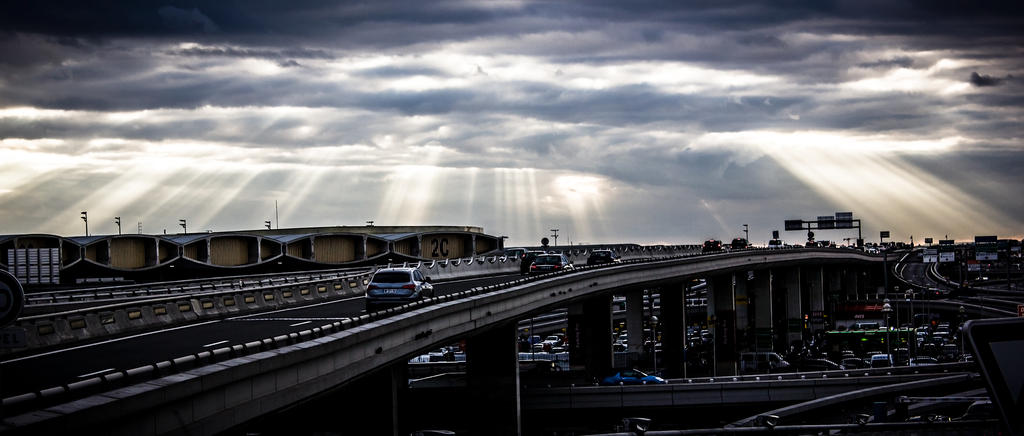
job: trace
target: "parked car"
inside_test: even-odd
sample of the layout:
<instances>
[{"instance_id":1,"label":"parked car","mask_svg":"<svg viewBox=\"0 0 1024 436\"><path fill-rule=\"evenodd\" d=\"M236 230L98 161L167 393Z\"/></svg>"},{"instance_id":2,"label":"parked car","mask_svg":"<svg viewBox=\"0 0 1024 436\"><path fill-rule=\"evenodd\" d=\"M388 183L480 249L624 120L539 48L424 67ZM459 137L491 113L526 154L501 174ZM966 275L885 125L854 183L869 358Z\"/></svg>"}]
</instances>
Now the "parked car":
<instances>
[{"instance_id":1,"label":"parked car","mask_svg":"<svg viewBox=\"0 0 1024 436\"><path fill-rule=\"evenodd\" d=\"M610 263L620 263L620 258L614 251L610 250L594 250L590 255L587 260L586 264L589 265L605 264Z\"/></svg>"},{"instance_id":2,"label":"parked car","mask_svg":"<svg viewBox=\"0 0 1024 436\"><path fill-rule=\"evenodd\" d=\"M846 370L857 369L870 368L870 363L860 358L853 357L851 358L845 358L841 360L839 364L841 368Z\"/></svg>"},{"instance_id":3,"label":"parked car","mask_svg":"<svg viewBox=\"0 0 1024 436\"><path fill-rule=\"evenodd\" d=\"M367 312L371 312L386 306L392 306L405 304L435 296L430 277L424 277L417 268L386 268L376 271L367 286L365 303Z\"/></svg>"},{"instance_id":4,"label":"parked car","mask_svg":"<svg viewBox=\"0 0 1024 436\"><path fill-rule=\"evenodd\" d=\"M824 371L839 370L843 369L837 364L827 359L803 359L796 363L797 371Z\"/></svg>"},{"instance_id":5,"label":"parked car","mask_svg":"<svg viewBox=\"0 0 1024 436\"><path fill-rule=\"evenodd\" d=\"M650 375L635 369L617 369L613 374L606 377L601 380L600 384L608 386L617 385L630 385L653 384L664 384L668 382L661 377Z\"/></svg>"},{"instance_id":6,"label":"parked car","mask_svg":"<svg viewBox=\"0 0 1024 436\"><path fill-rule=\"evenodd\" d=\"M740 354L740 360L739 365L741 374L752 373L781 372L791 371L791 366L780 354L773 352L745 352Z\"/></svg>"},{"instance_id":7,"label":"parked car","mask_svg":"<svg viewBox=\"0 0 1024 436\"><path fill-rule=\"evenodd\" d=\"M893 366L891 361L890 355L886 354L877 354L870 357L870 363L872 368L887 367Z\"/></svg>"},{"instance_id":8,"label":"parked car","mask_svg":"<svg viewBox=\"0 0 1024 436\"><path fill-rule=\"evenodd\" d=\"M938 360L932 357L914 357L916 358L911 358L909 362L909 366L922 366L935 365L939 363Z\"/></svg>"},{"instance_id":9,"label":"parked car","mask_svg":"<svg viewBox=\"0 0 1024 436\"><path fill-rule=\"evenodd\" d=\"M574 269L574 267L565 255L557 254L546 254L537 256L534 260L529 270L530 274L537 273L555 272Z\"/></svg>"}]
</instances>

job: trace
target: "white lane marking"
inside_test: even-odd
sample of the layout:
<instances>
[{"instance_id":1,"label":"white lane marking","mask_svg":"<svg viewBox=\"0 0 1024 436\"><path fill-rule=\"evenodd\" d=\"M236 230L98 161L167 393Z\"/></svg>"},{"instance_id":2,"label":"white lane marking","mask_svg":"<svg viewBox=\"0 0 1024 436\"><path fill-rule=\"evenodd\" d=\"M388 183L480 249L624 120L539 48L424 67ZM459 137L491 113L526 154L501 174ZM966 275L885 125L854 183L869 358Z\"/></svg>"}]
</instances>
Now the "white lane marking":
<instances>
[{"instance_id":1,"label":"white lane marking","mask_svg":"<svg viewBox=\"0 0 1024 436\"><path fill-rule=\"evenodd\" d=\"M78 378L87 378L92 376L101 374L113 371L116 369L114 368L108 368L103 370L97 371L91 373L80 375L79 374Z\"/></svg>"},{"instance_id":2,"label":"white lane marking","mask_svg":"<svg viewBox=\"0 0 1024 436\"><path fill-rule=\"evenodd\" d=\"M110 343L122 341L130 339L182 329L200 326L221 321L216 320L205 322L150 332L140 334L121 338L108 340L95 343L62 349L49 352L32 355L0 362L4 364L61 353L74 350L82 349Z\"/></svg>"},{"instance_id":3,"label":"white lane marking","mask_svg":"<svg viewBox=\"0 0 1024 436\"><path fill-rule=\"evenodd\" d=\"M205 348L207 348L222 344L229 342L228 340L223 340L221 341L220 341L204 345L202 346Z\"/></svg>"},{"instance_id":4,"label":"white lane marking","mask_svg":"<svg viewBox=\"0 0 1024 436\"><path fill-rule=\"evenodd\" d=\"M499 278L514 277L518 277L521 275L517 273L515 274L509 274L492 276L476 277L454 280L448 280L441 282L433 283L436 284L447 284L478 280L482 279Z\"/></svg>"},{"instance_id":5,"label":"white lane marking","mask_svg":"<svg viewBox=\"0 0 1024 436\"><path fill-rule=\"evenodd\" d=\"M308 320L306 321L288 325L291 327L295 327L306 324L312 323L313 322Z\"/></svg>"},{"instance_id":6,"label":"white lane marking","mask_svg":"<svg viewBox=\"0 0 1024 436\"><path fill-rule=\"evenodd\" d=\"M290 308L277 310L268 312L262 312L258 314L246 315L236 317L226 318L228 320L238 320L248 318L260 317L271 314L306 309L312 307L345 302L365 298L364 296L357 296L340 300L336 300Z\"/></svg>"}]
</instances>

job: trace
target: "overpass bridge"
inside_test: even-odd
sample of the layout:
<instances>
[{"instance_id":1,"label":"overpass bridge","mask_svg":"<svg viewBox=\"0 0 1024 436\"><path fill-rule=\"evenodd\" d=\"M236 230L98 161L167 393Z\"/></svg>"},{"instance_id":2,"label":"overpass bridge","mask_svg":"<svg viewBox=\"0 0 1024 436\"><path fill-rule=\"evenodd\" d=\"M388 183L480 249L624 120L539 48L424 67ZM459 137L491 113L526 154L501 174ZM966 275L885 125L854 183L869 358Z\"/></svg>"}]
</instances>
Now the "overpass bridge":
<instances>
[{"instance_id":1,"label":"overpass bridge","mask_svg":"<svg viewBox=\"0 0 1024 436\"><path fill-rule=\"evenodd\" d=\"M190 358L161 363L91 382L69 383L52 392L43 391L4 400L7 410L20 411L4 420L3 432L14 434L60 433L85 428L112 434L212 434L239 427L257 417L317 398L357 379L372 380L394 400L404 379L401 369L412 355L463 339L467 340L467 374L475 394L485 413L475 415L469 425L510 434L518 433L521 413L516 342L516 321L559 307L568 307L571 365L598 373L611 366L610 319L612 293L627 293L627 300L644 288L659 287L664 324L665 364L669 373L681 369L685 327L684 287L696 276L708 279L708 310L717 321L715 339L723 354L715 370L724 375L735 373L736 329L761 330L786 340L803 337L803 314L823 311L826 294L859 295L879 282L880 257L844 249L802 249L798 250L744 251L704 256L648 260L517 280L455 292L402 308L341 319L295 334L196 354ZM398 432L401 410L392 407L383 421ZM70 392L93 394L69 399ZM113 390L119 380L132 381ZM772 322L776 317L784 320L781 326ZM822 325L817 316L808 323Z\"/></svg>"}]
</instances>

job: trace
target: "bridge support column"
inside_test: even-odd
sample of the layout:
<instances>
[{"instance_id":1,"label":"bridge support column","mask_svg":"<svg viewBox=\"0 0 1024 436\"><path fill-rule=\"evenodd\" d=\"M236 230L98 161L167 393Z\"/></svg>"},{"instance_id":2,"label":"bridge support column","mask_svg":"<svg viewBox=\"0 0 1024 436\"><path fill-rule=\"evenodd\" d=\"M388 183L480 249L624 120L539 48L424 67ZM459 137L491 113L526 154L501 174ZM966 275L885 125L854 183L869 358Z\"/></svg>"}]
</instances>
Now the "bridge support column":
<instances>
[{"instance_id":1,"label":"bridge support column","mask_svg":"<svg viewBox=\"0 0 1024 436\"><path fill-rule=\"evenodd\" d=\"M713 317L713 338L714 376L735 375L737 358L736 347L736 313L733 277L731 274L712 277L708 279L710 296L708 296L709 312Z\"/></svg>"},{"instance_id":2,"label":"bridge support column","mask_svg":"<svg viewBox=\"0 0 1024 436\"><path fill-rule=\"evenodd\" d=\"M849 300L856 300L860 299L859 282L860 268L856 267L854 268L846 269L843 278L843 289L848 301Z\"/></svg>"},{"instance_id":3,"label":"bridge support column","mask_svg":"<svg viewBox=\"0 0 1024 436\"><path fill-rule=\"evenodd\" d=\"M786 335L786 344L787 349L794 341L799 341L803 339L803 323L801 307L802 298L801 291L801 280L799 268L787 268L782 273L784 280L784 287L782 291L785 293L787 326Z\"/></svg>"},{"instance_id":4,"label":"bridge support column","mask_svg":"<svg viewBox=\"0 0 1024 436\"><path fill-rule=\"evenodd\" d=\"M521 418L517 333L517 324L513 323L489 330L467 339L466 344L467 376L468 391L471 396L474 407L467 417L475 434L516 435L521 434Z\"/></svg>"},{"instance_id":5,"label":"bridge support column","mask_svg":"<svg viewBox=\"0 0 1024 436\"><path fill-rule=\"evenodd\" d=\"M581 303L571 305L568 309L568 318L567 335L569 340L570 366L572 370L584 370L593 377L604 377L612 367L612 347L611 334L612 330L611 307L611 295L605 295L590 298Z\"/></svg>"},{"instance_id":6,"label":"bridge support column","mask_svg":"<svg viewBox=\"0 0 1024 436\"><path fill-rule=\"evenodd\" d=\"M752 342L752 331L749 320L750 319L748 282L754 273L751 271L735 272L733 276L735 300L736 338L736 351L748 351Z\"/></svg>"},{"instance_id":7,"label":"bridge support column","mask_svg":"<svg viewBox=\"0 0 1024 436\"><path fill-rule=\"evenodd\" d=\"M772 270L767 270L755 271L755 279L750 283L751 287L748 291L748 299L754 315L754 340L753 347L754 351L773 351L774 334L773 329L773 319Z\"/></svg>"},{"instance_id":8,"label":"bridge support column","mask_svg":"<svg viewBox=\"0 0 1024 436\"><path fill-rule=\"evenodd\" d=\"M643 289L630 290L626 295L626 313L627 345L627 351L637 356L643 352L643 318L644 314Z\"/></svg>"},{"instance_id":9,"label":"bridge support column","mask_svg":"<svg viewBox=\"0 0 1024 436\"><path fill-rule=\"evenodd\" d=\"M360 401L352 402L342 409L335 407L329 408L320 403L308 409L304 407L293 413L294 420L280 418L274 419L268 424L261 424L260 431L265 431L271 434L310 433L321 429L310 426L310 422L315 422L322 414L340 413L339 422L345 422L342 426L345 430L366 434L395 435L408 434L409 429L401 428L401 417L403 413L404 400L408 392L408 363L399 362L377 370L343 388L341 393L332 395L331 398L360 398Z\"/></svg>"},{"instance_id":10,"label":"bridge support column","mask_svg":"<svg viewBox=\"0 0 1024 436\"><path fill-rule=\"evenodd\" d=\"M845 299L845 295L842 288L842 276L846 273L846 269L839 267L830 267L825 270L827 283L825 294L826 296L826 301L834 302L839 299ZM829 307L827 303L825 307Z\"/></svg>"},{"instance_id":11,"label":"bridge support column","mask_svg":"<svg viewBox=\"0 0 1024 436\"><path fill-rule=\"evenodd\" d=\"M659 330L662 337L662 350L658 364L664 367L664 376L670 378L684 377L683 367L684 363L684 347L686 343L685 290L685 284L669 284L662 287L660 296L661 310L659 318L660 322Z\"/></svg>"},{"instance_id":12,"label":"bridge support column","mask_svg":"<svg viewBox=\"0 0 1024 436\"><path fill-rule=\"evenodd\" d=\"M807 289L809 296L809 326L812 333L816 333L824 330L824 276L823 268L819 266L817 267L806 267L802 273L808 284Z\"/></svg>"}]
</instances>

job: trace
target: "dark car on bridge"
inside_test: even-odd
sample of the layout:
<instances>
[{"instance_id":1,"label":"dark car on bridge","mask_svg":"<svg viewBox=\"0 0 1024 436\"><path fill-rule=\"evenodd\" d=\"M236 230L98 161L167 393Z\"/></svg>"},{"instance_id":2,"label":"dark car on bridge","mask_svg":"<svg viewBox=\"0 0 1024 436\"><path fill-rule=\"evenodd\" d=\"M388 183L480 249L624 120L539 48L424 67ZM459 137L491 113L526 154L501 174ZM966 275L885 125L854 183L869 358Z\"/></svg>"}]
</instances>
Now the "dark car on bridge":
<instances>
[{"instance_id":1,"label":"dark car on bridge","mask_svg":"<svg viewBox=\"0 0 1024 436\"><path fill-rule=\"evenodd\" d=\"M368 313L386 306L393 306L405 304L434 296L434 291L429 277L424 277L417 268L385 268L375 272L367 287L366 296L366 309Z\"/></svg>"},{"instance_id":2,"label":"dark car on bridge","mask_svg":"<svg viewBox=\"0 0 1024 436\"><path fill-rule=\"evenodd\" d=\"M722 242L718 240L712 239L708 239L710 240L705 241L702 248L703 253L713 252L717 252L722 250Z\"/></svg>"},{"instance_id":3,"label":"dark car on bridge","mask_svg":"<svg viewBox=\"0 0 1024 436\"><path fill-rule=\"evenodd\" d=\"M530 273L530 268L536 258L539 256L547 254L545 251L530 250L525 252L520 259L520 273L524 275Z\"/></svg>"},{"instance_id":4,"label":"dark car on bridge","mask_svg":"<svg viewBox=\"0 0 1024 436\"><path fill-rule=\"evenodd\" d=\"M641 371L634 369L617 369L613 374L606 377L601 380L600 384L605 386L624 385L662 384L668 383L665 379L657 376L647 374Z\"/></svg>"},{"instance_id":5,"label":"dark car on bridge","mask_svg":"<svg viewBox=\"0 0 1024 436\"><path fill-rule=\"evenodd\" d=\"M619 263L620 261L619 257L613 250L594 250L588 257L586 264L588 265L593 265L613 263Z\"/></svg>"},{"instance_id":6,"label":"dark car on bridge","mask_svg":"<svg viewBox=\"0 0 1024 436\"><path fill-rule=\"evenodd\" d=\"M536 257L530 267L529 271L531 274L536 273L556 272L575 269L573 265L564 254L544 254Z\"/></svg>"}]
</instances>

